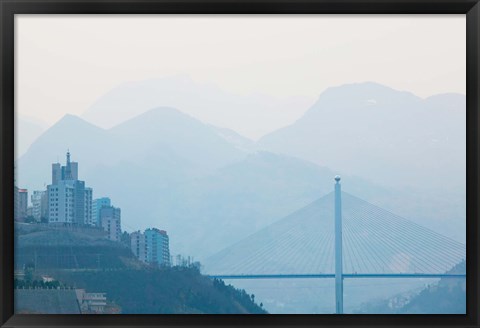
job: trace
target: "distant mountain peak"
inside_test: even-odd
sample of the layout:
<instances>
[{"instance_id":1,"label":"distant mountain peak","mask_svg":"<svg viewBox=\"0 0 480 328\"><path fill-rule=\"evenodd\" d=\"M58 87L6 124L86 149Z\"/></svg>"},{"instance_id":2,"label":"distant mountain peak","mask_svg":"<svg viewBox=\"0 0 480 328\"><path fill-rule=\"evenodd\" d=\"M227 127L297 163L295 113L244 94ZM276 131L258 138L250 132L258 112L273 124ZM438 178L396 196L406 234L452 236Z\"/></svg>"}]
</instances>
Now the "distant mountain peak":
<instances>
[{"instance_id":1,"label":"distant mountain peak","mask_svg":"<svg viewBox=\"0 0 480 328\"><path fill-rule=\"evenodd\" d=\"M151 115L174 116L180 116L192 118L192 117L173 107L165 106L159 106L161 107L156 107L151 109L140 115L138 116L146 115L144 116Z\"/></svg>"},{"instance_id":2,"label":"distant mountain peak","mask_svg":"<svg viewBox=\"0 0 480 328\"><path fill-rule=\"evenodd\" d=\"M400 104L414 104L424 100L410 92L396 90L388 86L373 82L368 81L364 82L353 83L330 87L323 91L316 102L304 115L300 120L304 119L311 120L311 116L323 115L327 112L339 110L349 110L353 108L361 109L367 107Z\"/></svg>"},{"instance_id":3,"label":"distant mountain peak","mask_svg":"<svg viewBox=\"0 0 480 328\"><path fill-rule=\"evenodd\" d=\"M345 84L328 88L319 96L319 101L323 98L332 96L337 98L350 97L364 97L377 96L382 98L386 98L394 96L397 97L408 97L412 99L416 99L420 100L421 99L410 92L395 89L385 85L376 82L368 81L360 82Z\"/></svg>"},{"instance_id":4,"label":"distant mountain peak","mask_svg":"<svg viewBox=\"0 0 480 328\"><path fill-rule=\"evenodd\" d=\"M176 126L185 128L193 125L198 126L206 126L199 120L175 108L166 106L156 107L138 115L127 121L119 124L110 129L110 131L122 131L124 128L134 126L142 126L146 129L151 128L157 128L161 126L169 126L173 128Z\"/></svg>"},{"instance_id":5,"label":"distant mountain peak","mask_svg":"<svg viewBox=\"0 0 480 328\"><path fill-rule=\"evenodd\" d=\"M77 125L81 124L83 125L87 125L98 128L98 127L91 123L83 119L78 116L71 114L66 114L58 121L53 125L56 126L73 125Z\"/></svg>"},{"instance_id":6,"label":"distant mountain peak","mask_svg":"<svg viewBox=\"0 0 480 328\"><path fill-rule=\"evenodd\" d=\"M84 120L79 117L75 115L67 113L68 114L65 114L58 122L67 121L71 121L75 120L82 121Z\"/></svg>"}]
</instances>

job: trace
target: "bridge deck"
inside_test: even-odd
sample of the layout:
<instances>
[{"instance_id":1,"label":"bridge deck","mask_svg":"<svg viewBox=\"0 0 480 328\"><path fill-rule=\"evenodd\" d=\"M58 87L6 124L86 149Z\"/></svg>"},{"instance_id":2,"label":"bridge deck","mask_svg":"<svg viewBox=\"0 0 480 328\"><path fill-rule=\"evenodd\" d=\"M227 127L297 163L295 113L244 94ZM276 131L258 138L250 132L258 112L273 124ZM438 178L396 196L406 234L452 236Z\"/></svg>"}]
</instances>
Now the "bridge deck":
<instances>
[{"instance_id":1,"label":"bridge deck","mask_svg":"<svg viewBox=\"0 0 480 328\"><path fill-rule=\"evenodd\" d=\"M224 279L288 279L323 278L335 278L335 274L331 273L332 274L264 274L242 275L207 275L211 278ZM384 274L365 274L343 274L343 278L465 278L467 274L438 274L412 273Z\"/></svg>"}]
</instances>

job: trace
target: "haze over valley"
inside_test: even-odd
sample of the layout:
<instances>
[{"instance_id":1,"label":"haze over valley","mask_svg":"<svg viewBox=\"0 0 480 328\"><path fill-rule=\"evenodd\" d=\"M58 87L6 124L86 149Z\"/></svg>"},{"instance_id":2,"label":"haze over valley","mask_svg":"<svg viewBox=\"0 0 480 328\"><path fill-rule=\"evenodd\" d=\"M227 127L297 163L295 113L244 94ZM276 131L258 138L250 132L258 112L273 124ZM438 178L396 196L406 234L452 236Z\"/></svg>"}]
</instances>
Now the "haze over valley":
<instances>
[{"instance_id":1,"label":"haze over valley","mask_svg":"<svg viewBox=\"0 0 480 328\"><path fill-rule=\"evenodd\" d=\"M80 165L80 174L93 187L96 198L108 193L122 208L122 219L127 230L142 229L150 225L161 225L176 237L171 240L173 252L187 253L201 259L245 237L323 196L333 189L333 175L341 174L345 190L384 208L413 220L460 241L465 239L465 96L457 94L446 94L424 99L374 83L366 82L329 88L320 95L316 103L297 120L255 141L243 136L238 132L203 121L182 112L182 108L162 107L152 108L106 130L79 117L68 114L40 136L17 162L18 184L31 190L41 189L50 182L50 164L62 158L68 148ZM93 109L97 109L101 118L106 107L113 111L113 105L95 106L86 112L91 117L95 117Z\"/></svg>"}]
</instances>

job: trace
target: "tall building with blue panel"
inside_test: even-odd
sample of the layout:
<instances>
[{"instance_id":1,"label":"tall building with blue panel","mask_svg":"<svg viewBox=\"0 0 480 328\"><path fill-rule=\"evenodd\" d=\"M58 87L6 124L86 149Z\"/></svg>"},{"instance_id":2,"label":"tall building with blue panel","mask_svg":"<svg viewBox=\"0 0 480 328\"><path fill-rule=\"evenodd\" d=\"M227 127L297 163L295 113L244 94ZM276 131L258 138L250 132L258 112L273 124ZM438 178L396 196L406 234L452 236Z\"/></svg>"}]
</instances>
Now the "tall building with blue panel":
<instances>
[{"instance_id":1,"label":"tall building with blue panel","mask_svg":"<svg viewBox=\"0 0 480 328\"><path fill-rule=\"evenodd\" d=\"M146 257L147 264L148 263L160 266L170 266L169 238L166 231L155 228L150 228L145 230Z\"/></svg>"},{"instance_id":2,"label":"tall building with blue panel","mask_svg":"<svg viewBox=\"0 0 480 328\"><path fill-rule=\"evenodd\" d=\"M101 209L104 207L110 207L111 205L111 199L107 197L101 197L103 198L94 199L92 205L92 214L93 220L95 225L100 226L101 226L100 215Z\"/></svg>"}]
</instances>

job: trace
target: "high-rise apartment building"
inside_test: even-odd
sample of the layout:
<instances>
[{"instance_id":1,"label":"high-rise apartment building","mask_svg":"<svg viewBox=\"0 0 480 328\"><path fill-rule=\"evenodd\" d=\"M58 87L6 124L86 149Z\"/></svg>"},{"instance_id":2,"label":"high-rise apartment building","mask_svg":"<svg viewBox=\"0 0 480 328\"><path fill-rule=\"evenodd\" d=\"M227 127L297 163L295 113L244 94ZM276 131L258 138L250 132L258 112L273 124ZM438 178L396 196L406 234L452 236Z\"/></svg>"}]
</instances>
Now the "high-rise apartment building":
<instances>
[{"instance_id":1,"label":"high-rise apartment building","mask_svg":"<svg viewBox=\"0 0 480 328\"><path fill-rule=\"evenodd\" d=\"M107 207L102 207L100 210L100 218L101 226L107 233L107 238L113 241L120 241L122 232L121 229L121 212L120 208L116 208L112 206Z\"/></svg>"},{"instance_id":2,"label":"high-rise apartment building","mask_svg":"<svg viewBox=\"0 0 480 328\"><path fill-rule=\"evenodd\" d=\"M14 186L14 220L17 221L18 221L19 217L19 188L16 186Z\"/></svg>"},{"instance_id":3,"label":"high-rise apartment building","mask_svg":"<svg viewBox=\"0 0 480 328\"><path fill-rule=\"evenodd\" d=\"M140 231L136 231L130 234L131 244L131 249L134 255L141 261L145 263L147 262L147 246L145 242L145 234L144 234Z\"/></svg>"},{"instance_id":4,"label":"high-rise apartment building","mask_svg":"<svg viewBox=\"0 0 480 328\"><path fill-rule=\"evenodd\" d=\"M18 217L17 215L18 220L23 220L27 217L28 203L28 190L26 189L18 189Z\"/></svg>"},{"instance_id":5,"label":"high-rise apartment building","mask_svg":"<svg viewBox=\"0 0 480 328\"><path fill-rule=\"evenodd\" d=\"M94 222L95 225L100 226L101 226L100 217L100 212L101 208L111 206L111 202L110 198L106 197L101 197L103 198L94 199L92 205L92 218Z\"/></svg>"},{"instance_id":6,"label":"high-rise apartment building","mask_svg":"<svg viewBox=\"0 0 480 328\"><path fill-rule=\"evenodd\" d=\"M131 233L131 250L137 258L143 262L158 266L171 266L170 258L169 243L169 238L166 231L155 228L149 228L143 234L139 231Z\"/></svg>"},{"instance_id":7,"label":"high-rise apartment building","mask_svg":"<svg viewBox=\"0 0 480 328\"><path fill-rule=\"evenodd\" d=\"M39 222L43 219L46 219L48 216L48 201L47 192L45 191L34 191L32 195L31 194L32 211L32 215L35 220L35 221Z\"/></svg>"},{"instance_id":8,"label":"high-rise apartment building","mask_svg":"<svg viewBox=\"0 0 480 328\"><path fill-rule=\"evenodd\" d=\"M170 266L169 238L166 231L155 228L145 229L145 242L147 246L147 253L146 260L147 258L147 263L154 264L161 266Z\"/></svg>"},{"instance_id":9,"label":"high-rise apartment building","mask_svg":"<svg viewBox=\"0 0 480 328\"><path fill-rule=\"evenodd\" d=\"M93 202L92 204L93 194L93 189L91 188L85 188L85 208L84 206L85 212L85 221L84 219L85 224L90 226L94 226L97 224L96 223L93 217L92 210Z\"/></svg>"},{"instance_id":10,"label":"high-rise apartment building","mask_svg":"<svg viewBox=\"0 0 480 328\"><path fill-rule=\"evenodd\" d=\"M70 153L67 151L66 166L62 166L58 163L52 164L52 184L47 186L48 208L48 219L49 223L64 223L78 225L93 225L92 214L92 188L85 188L85 182L78 180L78 163L70 161Z\"/></svg>"}]
</instances>

